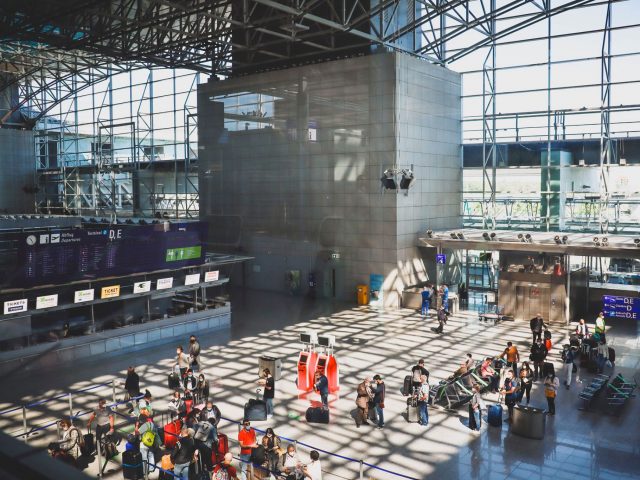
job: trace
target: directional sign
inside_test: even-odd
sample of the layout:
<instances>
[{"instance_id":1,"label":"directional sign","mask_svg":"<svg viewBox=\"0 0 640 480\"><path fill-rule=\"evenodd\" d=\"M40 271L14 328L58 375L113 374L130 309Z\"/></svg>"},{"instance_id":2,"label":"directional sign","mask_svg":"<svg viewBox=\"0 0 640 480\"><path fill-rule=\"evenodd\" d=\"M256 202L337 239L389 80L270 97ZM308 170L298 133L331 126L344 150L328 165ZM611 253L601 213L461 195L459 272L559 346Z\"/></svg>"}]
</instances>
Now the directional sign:
<instances>
[{"instance_id":1,"label":"directional sign","mask_svg":"<svg viewBox=\"0 0 640 480\"><path fill-rule=\"evenodd\" d=\"M605 295L603 297L603 310L606 318L622 318L636 320L640 319L640 298L636 297L628 297Z\"/></svg>"},{"instance_id":2,"label":"directional sign","mask_svg":"<svg viewBox=\"0 0 640 480\"><path fill-rule=\"evenodd\" d=\"M446 264L446 254L437 254L436 257L436 263L438 264L442 264L442 265Z\"/></svg>"}]
</instances>

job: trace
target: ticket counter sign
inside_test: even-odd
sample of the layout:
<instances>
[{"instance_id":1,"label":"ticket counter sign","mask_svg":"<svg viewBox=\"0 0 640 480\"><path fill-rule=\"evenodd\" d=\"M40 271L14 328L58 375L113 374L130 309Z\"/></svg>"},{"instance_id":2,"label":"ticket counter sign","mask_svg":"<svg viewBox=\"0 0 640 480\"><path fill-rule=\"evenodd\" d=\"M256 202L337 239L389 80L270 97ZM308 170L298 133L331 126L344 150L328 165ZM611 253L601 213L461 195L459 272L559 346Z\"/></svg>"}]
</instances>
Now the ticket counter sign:
<instances>
[{"instance_id":1,"label":"ticket counter sign","mask_svg":"<svg viewBox=\"0 0 640 480\"><path fill-rule=\"evenodd\" d=\"M218 281L219 277L219 271L206 271L205 274L204 281L207 282L211 282Z\"/></svg>"},{"instance_id":2,"label":"ticket counter sign","mask_svg":"<svg viewBox=\"0 0 640 480\"><path fill-rule=\"evenodd\" d=\"M26 299L20 299L16 300L8 301L4 302L4 314L11 314L23 312L27 312L27 308L28 300Z\"/></svg>"},{"instance_id":3,"label":"ticket counter sign","mask_svg":"<svg viewBox=\"0 0 640 480\"><path fill-rule=\"evenodd\" d=\"M58 294L54 294L50 295L40 296L36 298L36 309L41 309L54 307L58 305Z\"/></svg>"},{"instance_id":4,"label":"ticket counter sign","mask_svg":"<svg viewBox=\"0 0 640 480\"><path fill-rule=\"evenodd\" d=\"M194 285L200 283L200 275L199 273L196 273L192 274L187 274L185 277L185 285Z\"/></svg>"},{"instance_id":5,"label":"ticket counter sign","mask_svg":"<svg viewBox=\"0 0 640 480\"><path fill-rule=\"evenodd\" d=\"M75 291L74 299L74 303L81 303L91 301L95 300L94 299L94 289L87 289L85 290Z\"/></svg>"},{"instance_id":6,"label":"ticket counter sign","mask_svg":"<svg viewBox=\"0 0 640 480\"><path fill-rule=\"evenodd\" d=\"M116 297L120 296L120 285L114 285L112 286L107 286L102 288L101 291L101 299L115 298Z\"/></svg>"},{"instance_id":7,"label":"ticket counter sign","mask_svg":"<svg viewBox=\"0 0 640 480\"><path fill-rule=\"evenodd\" d=\"M134 294L150 292L151 288L151 281L144 281L142 282L138 282L134 284L134 288L133 292Z\"/></svg>"},{"instance_id":8,"label":"ticket counter sign","mask_svg":"<svg viewBox=\"0 0 640 480\"><path fill-rule=\"evenodd\" d=\"M166 278L161 278L157 280L157 290L167 289L172 288L173 284L173 277L170 277Z\"/></svg>"}]
</instances>

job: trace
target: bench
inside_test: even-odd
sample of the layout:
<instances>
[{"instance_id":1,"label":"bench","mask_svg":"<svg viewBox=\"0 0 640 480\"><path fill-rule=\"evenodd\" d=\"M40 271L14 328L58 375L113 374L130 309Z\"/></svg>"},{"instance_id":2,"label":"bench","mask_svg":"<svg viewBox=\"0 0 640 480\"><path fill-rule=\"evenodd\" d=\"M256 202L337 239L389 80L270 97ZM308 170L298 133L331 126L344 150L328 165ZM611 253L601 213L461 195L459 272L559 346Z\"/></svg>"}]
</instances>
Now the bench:
<instances>
[{"instance_id":1,"label":"bench","mask_svg":"<svg viewBox=\"0 0 640 480\"><path fill-rule=\"evenodd\" d=\"M581 406L577 409L587 411L590 407L595 398L597 398L609 380L610 376L600 374L595 376L589 385L587 386L580 392L579 397L583 402Z\"/></svg>"},{"instance_id":2,"label":"bench","mask_svg":"<svg viewBox=\"0 0 640 480\"><path fill-rule=\"evenodd\" d=\"M607 403L609 407L612 407L612 410L618 413L620 409L624 406L629 399L635 397L634 391L637 387L637 383L632 383L628 381L619 373L614 379L609 382L608 386Z\"/></svg>"}]
</instances>

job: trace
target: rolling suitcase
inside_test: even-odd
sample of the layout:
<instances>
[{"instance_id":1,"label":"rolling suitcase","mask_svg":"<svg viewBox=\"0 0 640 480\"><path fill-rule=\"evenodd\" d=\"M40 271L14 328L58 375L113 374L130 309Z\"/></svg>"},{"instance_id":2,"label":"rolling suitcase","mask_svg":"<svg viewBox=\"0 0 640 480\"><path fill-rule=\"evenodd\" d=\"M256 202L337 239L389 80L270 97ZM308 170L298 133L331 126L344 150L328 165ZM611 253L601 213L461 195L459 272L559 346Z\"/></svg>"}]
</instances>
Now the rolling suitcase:
<instances>
[{"instance_id":1,"label":"rolling suitcase","mask_svg":"<svg viewBox=\"0 0 640 480\"><path fill-rule=\"evenodd\" d=\"M415 397L411 397L407 399L407 421L411 423L417 423L419 420L419 413Z\"/></svg>"},{"instance_id":2,"label":"rolling suitcase","mask_svg":"<svg viewBox=\"0 0 640 480\"><path fill-rule=\"evenodd\" d=\"M488 407L488 418L487 418L489 425L496 427L502 426L502 420L503 408L501 404L493 405Z\"/></svg>"},{"instance_id":3,"label":"rolling suitcase","mask_svg":"<svg viewBox=\"0 0 640 480\"><path fill-rule=\"evenodd\" d=\"M94 436L88 428L88 433L83 436L83 444L81 448L81 453L85 456L89 456L93 454L95 450Z\"/></svg>"},{"instance_id":4,"label":"rolling suitcase","mask_svg":"<svg viewBox=\"0 0 640 480\"><path fill-rule=\"evenodd\" d=\"M570 345L579 347L580 345L580 340L579 338L576 334L572 334L570 337Z\"/></svg>"},{"instance_id":5,"label":"rolling suitcase","mask_svg":"<svg viewBox=\"0 0 640 480\"><path fill-rule=\"evenodd\" d=\"M404 379L402 390L402 392L401 392L403 396L407 396L411 395L412 391L412 377L411 375L407 375Z\"/></svg>"},{"instance_id":6,"label":"rolling suitcase","mask_svg":"<svg viewBox=\"0 0 640 480\"><path fill-rule=\"evenodd\" d=\"M329 424L329 410L323 407L310 407L306 410L305 417L308 423L320 423Z\"/></svg>"},{"instance_id":7,"label":"rolling suitcase","mask_svg":"<svg viewBox=\"0 0 640 480\"><path fill-rule=\"evenodd\" d=\"M552 373L555 375L555 371L553 363L548 362L544 362L543 367L543 376L545 377Z\"/></svg>"},{"instance_id":8,"label":"rolling suitcase","mask_svg":"<svg viewBox=\"0 0 640 480\"><path fill-rule=\"evenodd\" d=\"M122 466L123 478L129 480L140 480L144 478L143 468L142 461L142 454L138 451L126 451L122 453Z\"/></svg>"},{"instance_id":9,"label":"rolling suitcase","mask_svg":"<svg viewBox=\"0 0 640 480\"><path fill-rule=\"evenodd\" d=\"M549 330L545 330L544 333L544 340L551 340L552 336L550 331Z\"/></svg>"},{"instance_id":10,"label":"rolling suitcase","mask_svg":"<svg viewBox=\"0 0 640 480\"><path fill-rule=\"evenodd\" d=\"M251 421L267 421L267 413L266 402L259 397L261 390L257 388L256 393L258 398L254 399L250 399L244 406L244 419Z\"/></svg>"},{"instance_id":11,"label":"rolling suitcase","mask_svg":"<svg viewBox=\"0 0 640 480\"><path fill-rule=\"evenodd\" d=\"M615 351L613 348L609 347L608 350L608 360L612 363L616 362L615 361Z\"/></svg>"},{"instance_id":12,"label":"rolling suitcase","mask_svg":"<svg viewBox=\"0 0 640 480\"><path fill-rule=\"evenodd\" d=\"M165 448L168 449L174 448L181 430L182 422L178 419L165 425L163 429L163 440Z\"/></svg>"}]
</instances>

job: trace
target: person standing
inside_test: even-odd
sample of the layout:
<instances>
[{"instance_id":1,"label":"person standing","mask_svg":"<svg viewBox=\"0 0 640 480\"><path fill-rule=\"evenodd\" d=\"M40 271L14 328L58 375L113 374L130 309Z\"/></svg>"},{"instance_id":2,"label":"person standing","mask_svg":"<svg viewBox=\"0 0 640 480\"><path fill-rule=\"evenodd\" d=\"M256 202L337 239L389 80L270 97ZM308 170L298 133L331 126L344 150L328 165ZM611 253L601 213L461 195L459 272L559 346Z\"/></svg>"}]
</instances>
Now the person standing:
<instances>
[{"instance_id":1,"label":"person standing","mask_svg":"<svg viewBox=\"0 0 640 480\"><path fill-rule=\"evenodd\" d=\"M419 424L424 426L428 426L428 412L429 390L429 386L427 378L424 374L421 377L421 385L418 391L418 395L417 402L419 417Z\"/></svg>"},{"instance_id":2,"label":"person standing","mask_svg":"<svg viewBox=\"0 0 640 480\"><path fill-rule=\"evenodd\" d=\"M268 419L273 417L273 412L274 410L273 403L275 391L275 380L270 371L268 367L263 370L264 378L264 389L263 398L266 404L267 414Z\"/></svg>"},{"instance_id":3,"label":"person standing","mask_svg":"<svg viewBox=\"0 0 640 480\"><path fill-rule=\"evenodd\" d=\"M198 372L200 368L200 345L195 336L191 334L189 342L188 352L190 359L190 367L193 372Z\"/></svg>"},{"instance_id":4,"label":"person standing","mask_svg":"<svg viewBox=\"0 0 640 480\"><path fill-rule=\"evenodd\" d=\"M199 373L195 393L197 399L196 404L206 403L208 400L210 392L209 382L205 378L204 373Z\"/></svg>"},{"instance_id":5,"label":"person standing","mask_svg":"<svg viewBox=\"0 0 640 480\"><path fill-rule=\"evenodd\" d=\"M530 357L534 364L534 376L533 378L535 382L539 379L543 379L543 370L544 362L548 353L546 347L541 339L537 339L531 348L531 352Z\"/></svg>"},{"instance_id":6,"label":"person standing","mask_svg":"<svg viewBox=\"0 0 640 480\"><path fill-rule=\"evenodd\" d=\"M519 373L520 383L520 388L519 397L521 403L526 394L526 404L528 405L530 401L530 395L532 387L533 372L530 367L528 362L523 362Z\"/></svg>"},{"instance_id":7,"label":"person standing","mask_svg":"<svg viewBox=\"0 0 640 480\"><path fill-rule=\"evenodd\" d=\"M443 328L447 321L447 315L445 310L443 306L441 306L437 314L437 319L439 324L437 328L434 331L437 333L443 333Z\"/></svg>"},{"instance_id":8,"label":"person standing","mask_svg":"<svg viewBox=\"0 0 640 480\"><path fill-rule=\"evenodd\" d=\"M172 401L168 402L167 409L169 410L172 421L183 417L186 413L186 405L184 399L183 399L179 390L175 390L173 396Z\"/></svg>"},{"instance_id":9,"label":"person standing","mask_svg":"<svg viewBox=\"0 0 640 480\"><path fill-rule=\"evenodd\" d=\"M215 479L222 478L227 478L230 480L238 480L236 468L231 465L233 460L233 454L229 452L224 455L224 459L221 463L217 464L213 471L213 476L211 477Z\"/></svg>"},{"instance_id":10,"label":"person standing","mask_svg":"<svg viewBox=\"0 0 640 480\"><path fill-rule=\"evenodd\" d=\"M506 355L506 366L513 370L513 376L517 378L517 367L520 360L519 353L516 347L514 347L511 341L507 342L507 346L504 351L500 356L500 358L504 358Z\"/></svg>"},{"instance_id":11,"label":"person standing","mask_svg":"<svg viewBox=\"0 0 640 480\"><path fill-rule=\"evenodd\" d=\"M357 387L357 395L356 402L357 410L355 419L357 428L360 428L360 424L369 424L367 420L368 418L368 406L371 395L370 385L371 381L370 377L366 377Z\"/></svg>"},{"instance_id":12,"label":"person standing","mask_svg":"<svg viewBox=\"0 0 640 480\"><path fill-rule=\"evenodd\" d=\"M597 334L603 341L605 338L605 334L606 326L603 312L600 312L595 322L595 334Z\"/></svg>"},{"instance_id":13,"label":"person standing","mask_svg":"<svg viewBox=\"0 0 640 480\"><path fill-rule=\"evenodd\" d=\"M473 425L470 417L469 422L470 428L475 427L475 431L480 431L481 427L481 419L482 411L486 409L486 407L480 393L481 389L480 385L476 383L472 386L473 391L473 395L470 404L470 408L473 418L475 426Z\"/></svg>"},{"instance_id":14,"label":"person standing","mask_svg":"<svg viewBox=\"0 0 640 480\"><path fill-rule=\"evenodd\" d=\"M384 412L383 414L385 395L386 391L386 387L380 375L376 375L373 377L374 383L372 390L374 394L373 403L376 414L377 420L377 425L378 429L382 429L384 426Z\"/></svg>"},{"instance_id":15,"label":"person standing","mask_svg":"<svg viewBox=\"0 0 640 480\"><path fill-rule=\"evenodd\" d=\"M141 439L139 448L143 462L143 467L144 475L147 476L150 470L150 466L155 465L155 450L160 442L159 436L157 433L156 428L152 420L147 406L140 406L140 414L136 422L134 434ZM145 441L145 433L150 432L153 434L153 441L149 446ZM147 436L151 438L151 433Z\"/></svg>"},{"instance_id":16,"label":"person standing","mask_svg":"<svg viewBox=\"0 0 640 480\"><path fill-rule=\"evenodd\" d=\"M184 351L183 347L180 344L176 349L176 360L174 366L179 367L181 380L185 377L190 364L190 357Z\"/></svg>"},{"instance_id":17,"label":"person standing","mask_svg":"<svg viewBox=\"0 0 640 480\"><path fill-rule=\"evenodd\" d=\"M443 284L442 289L442 301L441 306L444 310L447 315L449 314L449 305L448 301L449 293L449 289L447 284Z\"/></svg>"},{"instance_id":18,"label":"person standing","mask_svg":"<svg viewBox=\"0 0 640 480\"><path fill-rule=\"evenodd\" d=\"M181 430L180 435L173 453L171 455L171 459L174 464L174 468L173 475L179 479L187 479L188 477L189 466L194 457L195 449L194 441L189 434L189 428L185 425L183 425Z\"/></svg>"},{"instance_id":19,"label":"person standing","mask_svg":"<svg viewBox=\"0 0 640 480\"><path fill-rule=\"evenodd\" d=\"M90 428L94 420L96 421L96 443L102 438L102 436L107 433L112 434L114 431L114 415L110 407L108 407L105 399L100 399L98 403L98 407L92 414L87 423L87 427Z\"/></svg>"},{"instance_id":20,"label":"person standing","mask_svg":"<svg viewBox=\"0 0 640 480\"><path fill-rule=\"evenodd\" d=\"M284 449L282 449L281 444L281 440L274 432L273 428L269 427L266 430L263 442L266 437L267 441L267 454L269 469L273 473L277 472L280 456L284 453Z\"/></svg>"},{"instance_id":21,"label":"person standing","mask_svg":"<svg viewBox=\"0 0 640 480\"><path fill-rule=\"evenodd\" d=\"M428 287L429 286L424 286L422 291L421 294L422 299L421 314L426 317L429 313L430 303L431 293Z\"/></svg>"},{"instance_id":22,"label":"person standing","mask_svg":"<svg viewBox=\"0 0 640 480\"><path fill-rule=\"evenodd\" d=\"M242 463L241 466L241 480L247 480L247 471L251 456L251 452L253 448L257 447L256 434L255 430L250 425L250 421L245 419L242 428L238 434L238 439L240 446L240 453L239 457Z\"/></svg>"},{"instance_id":23,"label":"person standing","mask_svg":"<svg viewBox=\"0 0 640 480\"><path fill-rule=\"evenodd\" d=\"M532 346L536 341L536 339L541 339L543 330L545 326L544 320L539 312L537 315L530 320L530 327L532 334Z\"/></svg>"},{"instance_id":24,"label":"person standing","mask_svg":"<svg viewBox=\"0 0 640 480\"><path fill-rule=\"evenodd\" d=\"M508 410L509 416L510 417L504 421L511 423L512 422L513 410L515 405L517 401L517 382L514 377L514 373L513 370L508 370L506 374L504 385L502 391L501 389L501 394L504 395L506 405Z\"/></svg>"},{"instance_id":25,"label":"person standing","mask_svg":"<svg viewBox=\"0 0 640 480\"><path fill-rule=\"evenodd\" d=\"M572 381L573 370L575 362L577 355L577 351L576 347L570 346L565 352L564 358L565 378L565 385L566 389L569 389Z\"/></svg>"},{"instance_id":26,"label":"person standing","mask_svg":"<svg viewBox=\"0 0 640 480\"><path fill-rule=\"evenodd\" d=\"M133 399L140 396L140 392L139 377L135 370L133 366L128 366L127 374L124 387L126 391L126 396L125 401L131 401L129 414L133 411ZM139 400L135 400L136 404Z\"/></svg>"},{"instance_id":27,"label":"person standing","mask_svg":"<svg viewBox=\"0 0 640 480\"><path fill-rule=\"evenodd\" d=\"M425 359L419 359L418 364L411 368L412 378L412 387L413 391L410 393L412 394L418 390L422 384L421 380L422 374L429 378L429 371L425 367Z\"/></svg>"},{"instance_id":28,"label":"person standing","mask_svg":"<svg viewBox=\"0 0 640 480\"><path fill-rule=\"evenodd\" d=\"M320 395L322 404L325 409L328 409L328 396L329 392L328 385L328 380L326 376L320 372L316 371L315 375L315 379L314 388Z\"/></svg>"},{"instance_id":29,"label":"person standing","mask_svg":"<svg viewBox=\"0 0 640 480\"><path fill-rule=\"evenodd\" d=\"M185 391L185 396L187 392L193 394L197 386L197 380L192 371L189 367L186 374L183 379L183 387Z\"/></svg>"},{"instance_id":30,"label":"person standing","mask_svg":"<svg viewBox=\"0 0 640 480\"><path fill-rule=\"evenodd\" d=\"M546 377L544 382L545 392L545 396L547 400L548 406L548 415L555 415L555 401L559 387L559 381L552 370Z\"/></svg>"}]
</instances>

